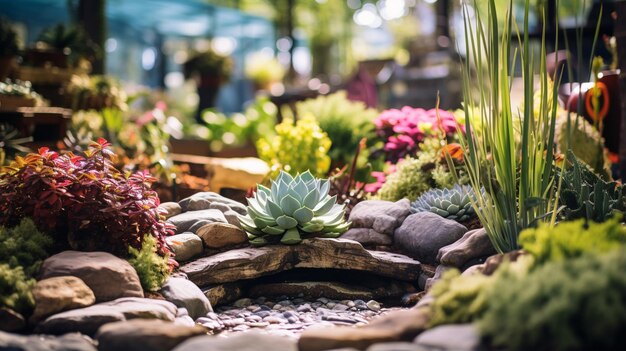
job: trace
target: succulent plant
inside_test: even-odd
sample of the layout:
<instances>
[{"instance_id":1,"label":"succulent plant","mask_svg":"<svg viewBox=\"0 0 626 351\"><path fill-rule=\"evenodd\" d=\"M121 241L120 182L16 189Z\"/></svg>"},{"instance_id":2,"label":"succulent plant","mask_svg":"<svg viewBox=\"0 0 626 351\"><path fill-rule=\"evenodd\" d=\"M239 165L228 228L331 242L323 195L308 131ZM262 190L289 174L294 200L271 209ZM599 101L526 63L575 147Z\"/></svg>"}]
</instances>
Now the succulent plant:
<instances>
[{"instance_id":1,"label":"succulent plant","mask_svg":"<svg viewBox=\"0 0 626 351\"><path fill-rule=\"evenodd\" d=\"M445 218L461 222L466 221L476 214L471 203L471 199L474 195L473 187L466 185L457 185L450 189L431 189L420 196L416 201L411 204L411 211L414 213L430 211L437 214Z\"/></svg>"},{"instance_id":2,"label":"succulent plant","mask_svg":"<svg viewBox=\"0 0 626 351\"><path fill-rule=\"evenodd\" d=\"M278 177L271 182L271 189L259 184L255 196L248 199L247 215L239 217L242 226L247 231L249 240L252 245L261 246L279 239L281 243L290 245L299 243L305 235L319 234L323 237L337 237L347 230L350 224L345 221L345 207L336 203L337 196L328 196L330 185L328 180L315 178L309 171L299 174L294 177L282 170Z\"/></svg>"}]
</instances>

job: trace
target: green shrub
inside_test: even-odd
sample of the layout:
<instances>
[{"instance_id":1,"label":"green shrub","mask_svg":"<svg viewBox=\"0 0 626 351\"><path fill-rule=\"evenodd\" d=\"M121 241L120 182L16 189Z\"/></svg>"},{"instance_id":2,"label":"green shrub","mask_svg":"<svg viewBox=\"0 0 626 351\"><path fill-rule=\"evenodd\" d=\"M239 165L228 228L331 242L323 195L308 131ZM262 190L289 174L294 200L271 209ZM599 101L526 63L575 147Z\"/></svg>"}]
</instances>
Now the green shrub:
<instances>
[{"instance_id":1,"label":"green shrub","mask_svg":"<svg viewBox=\"0 0 626 351\"><path fill-rule=\"evenodd\" d=\"M0 262L7 263L11 268L21 267L26 275L33 278L37 273L43 260L49 256L47 250L52 246L52 239L48 235L44 234L37 229L33 221L29 218L24 218L17 226L10 228L0 227Z\"/></svg>"},{"instance_id":2,"label":"green shrub","mask_svg":"<svg viewBox=\"0 0 626 351\"><path fill-rule=\"evenodd\" d=\"M286 119L275 127L276 135L268 139L264 138L259 139L256 145L259 157L270 165L271 171L269 178L276 178L282 170L294 176L309 170L314 176L321 177L325 176L330 166L330 160L328 152L332 142L327 135L319 126L312 116L304 116L294 124L293 120Z\"/></svg>"},{"instance_id":3,"label":"green shrub","mask_svg":"<svg viewBox=\"0 0 626 351\"><path fill-rule=\"evenodd\" d=\"M626 334L623 329L626 324L626 275L624 271L626 264L626 250L620 249L602 256L588 254L576 259L548 263L532 271L527 275L518 275L503 272L494 283L487 297L489 302L484 314L478 325L484 339L496 347L511 350L561 351L570 350L618 350L626 344Z\"/></svg>"},{"instance_id":4,"label":"green shrub","mask_svg":"<svg viewBox=\"0 0 626 351\"><path fill-rule=\"evenodd\" d=\"M34 299L31 291L34 286L36 281L33 279L29 279L21 267L12 267L5 263L0 263L0 307L7 307L23 314L28 314L34 306Z\"/></svg>"},{"instance_id":5,"label":"green shrub","mask_svg":"<svg viewBox=\"0 0 626 351\"><path fill-rule=\"evenodd\" d=\"M142 243L141 251L129 246L129 253L131 257L127 260L134 267L139 277L142 286L145 291L156 291L160 289L170 275L170 268L168 264L169 255L161 256L157 254L158 245L156 239L151 235L145 235Z\"/></svg>"},{"instance_id":6,"label":"green shrub","mask_svg":"<svg viewBox=\"0 0 626 351\"><path fill-rule=\"evenodd\" d=\"M520 243L525 250L534 256L537 263L542 263L550 261L559 261L578 257L586 253L604 253L620 247L626 243L626 230L616 217L602 223L589 222L587 225L583 219L570 222L561 222L555 227L551 228L546 224L540 224L537 228L527 229L520 234Z\"/></svg>"}]
</instances>

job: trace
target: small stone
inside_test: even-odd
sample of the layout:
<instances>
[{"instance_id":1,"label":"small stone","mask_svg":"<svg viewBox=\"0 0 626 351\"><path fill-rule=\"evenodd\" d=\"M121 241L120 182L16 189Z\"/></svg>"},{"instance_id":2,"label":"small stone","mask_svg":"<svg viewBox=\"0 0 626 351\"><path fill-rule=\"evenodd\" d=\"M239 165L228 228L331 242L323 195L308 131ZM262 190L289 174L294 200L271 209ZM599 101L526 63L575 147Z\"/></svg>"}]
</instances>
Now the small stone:
<instances>
[{"instance_id":1,"label":"small stone","mask_svg":"<svg viewBox=\"0 0 626 351\"><path fill-rule=\"evenodd\" d=\"M179 307L177 310L176 317L189 316L189 313L187 309L183 307Z\"/></svg>"},{"instance_id":2,"label":"small stone","mask_svg":"<svg viewBox=\"0 0 626 351\"><path fill-rule=\"evenodd\" d=\"M292 316L287 318L287 321L292 324L299 322L299 318L294 316Z\"/></svg>"},{"instance_id":3,"label":"small stone","mask_svg":"<svg viewBox=\"0 0 626 351\"><path fill-rule=\"evenodd\" d=\"M246 321L249 322L258 322L262 321L263 318L257 315L253 315L245 318Z\"/></svg>"},{"instance_id":4,"label":"small stone","mask_svg":"<svg viewBox=\"0 0 626 351\"><path fill-rule=\"evenodd\" d=\"M274 335L269 335L265 333L250 331L249 332L241 333L224 338L212 336L201 336L190 339L176 347L173 351L199 351L203 350L228 351L252 351L261 350L284 351L299 351L295 339Z\"/></svg>"},{"instance_id":5,"label":"small stone","mask_svg":"<svg viewBox=\"0 0 626 351\"><path fill-rule=\"evenodd\" d=\"M346 305L349 307L355 307L355 305L356 305L354 301L347 301Z\"/></svg>"},{"instance_id":6,"label":"small stone","mask_svg":"<svg viewBox=\"0 0 626 351\"><path fill-rule=\"evenodd\" d=\"M284 301L280 301L276 303L279 304L283 306L293 305L292 304L292 302L288 300L282 300Z\"/></svg>"},{"instance_id":7,"label":"small stone","mask_svg":"<svg viewBox=\"0 0 626 351\"><path fill-rule=\"evenodd\" d=\"M181 207L178 203L174 202L163 202L165 203L161 203L158 207L158 210L163 211L163 215L164 215L166 219L179 214L183 211Z\"/></svg>"},{"instance_id":8,"label":"small stone","mask_svg":"<svg viewBox=\"0 0 626 351\"><path fill-rule=\"evenodd\" d=\"M194 321L190 316L186 315L184 316L176 317L174 321L174 323L175 325L191 327L195 326L196 323Z\"/></svg>"},{"instance_id":9,"label":"small stone","mask_svg":"<svg viewBox=\"0 0 626 351\"><path fill-rule=\"evenodd\" d=\"M240 324L242 325L238 325L232 329L234 330L232 331L244 331L250 329L250 327L249 326L245 324Z\"/></svg>"},{"instance_id":10,"label":"small stone","mask_svg":"<svg viewBox=\"0 0 626 351\"><path fill-rule=\"evenodd\" d=\"M254 314L262 318L264 318L271 315L272 314L268 311L257 311L259 312L255 312Z\"/></svg>"},{"instance_id":11,"label":"small stone","mask_svg":"<svg viewBox=\"0 0 626 351\"><path fill-rule=\"evenodd\" d=\"M323 304L327 304L330 300L326 298L322 297L320 298L318 298L317 301L321 302Z\"/></svg>"},{"instance_id":12,"label":"small stone","mask_svg":"<svg viewBox=\"0 0 626 351\"><path fill-rule=\"evenodd\" d=\"M375 311L379 311L381 308L380 304L377 301L371 300L369 301L368 301L366 305L370 310Z\"/></svg>"},{"instance_id":13,"label":"small stone","mask_svg":"<svg viewBox=\"0 0 626 351\"><path fill-rule=\"evenodd\" d=\"M311 305L307 303L308 304L304 304L297 307L297 311L300 312L311 312L312 310L312 309Z\"/></svg>"},{"instance_id":14,"label":"small stone","mask_svg":"<svg viewBox=\"0 0 626 351\"><path fill-rule=\"evenodd\" d=\"M72 276L62 276L39 280L32 291L35 301L35 309L31 319L32 322L36 323L51 315L67 310L86 307L94 304L96 299L92 290L79 278Z\"/></svg>"},{"instance_id":15,"label":"small stone","mask_svg":"<svg viewBox=\"0 0 626 351\"><path fill-rule=\"evenodd\" d=\"M330 315L326 315L321 318L325 320L333 322L339 322L344 323L355 324L356 322L355 320L351 318L346 316L341 316L332 314Z\"/></svg>"},{"instance_id":16,"label":"small stone","mask_svg":"<svg viewBox=\"0 0 626 351\"><path fill-rule=\"evenodd\" d=\"M215 222L207 224L199 228L195 233L203 240L206 247L214 249L218 249L235 246L247 242L248 240L247 236L243 230L233 224Z\"/></svg>"},{"instance_id":17,"label":"small stone","mask_svg":"<svg viewBox=\"0 0 626 351\"><path fill-rule=\"evenodd\" d=\"M268 316L263 319L264 321L269 323L272 324L281 324L286 322L287 321L283 318L278 317L274 316Z\"/></svg>"},{"instance_id":18,"label":"small stone","mask_svg":"<svg viewBox=\"0 0 626 351\"><path fill-rule=\"evenodd\" d=\"M266 322L249 322L245 324L252 328L262 328L266 327L270 325L270 323Z\"/></svg>"},{"instance_id":19,"label":"small stone","mask_svg":"<svg viewBox=\"0 0 626 351\"><path fill-rule=\"evenodd\" d=\"M325 305L330 309L335 308L333 307L337 304L334 302L329 302Z\"/></svg>"},{"instance_id":20,"label":"small stone","mask_svg":"<svg viewBox=\"0 0 626 351\"><path fill-rule=\"evenodd\" d=\"M186 261L191 259L201 254L203 250L203 243L201 238L195 234L190 232L183 233L167 237L165 238L166 242L171 249L174 254L177 261Z\"/></svg>"},{"instance_id":21,"label":"small stone","mask_svg":"<svg viewBox=\"0 0 626 351\"><path fill-rule=\"evenodd\" d=\"M219 317L216 313L212 312L210 312L206 314L207 318L209 318L213 320L218 320L219 318Z\"/></svg>"},{"instance_id":22,"label":"small stone","mask_svg":"<svg viewBox=\"0 0 626 351\"><path fill-rule=\"evenodd\" d=\"M348 310L349 307L347 305L341 304L336 304L332 309L332 310L337 311L344 311Z\"/></svg>"},{"instance_id":23,"label":"small stone","mask_svg":"<svg viewBox=\"0 0 626 351\"><path fill-rule=\"evenodd\" d=\"M275 310L280 310L283 306L277 303L277 304L274 305L272 309Z\"/></svg>"}]
</instances>

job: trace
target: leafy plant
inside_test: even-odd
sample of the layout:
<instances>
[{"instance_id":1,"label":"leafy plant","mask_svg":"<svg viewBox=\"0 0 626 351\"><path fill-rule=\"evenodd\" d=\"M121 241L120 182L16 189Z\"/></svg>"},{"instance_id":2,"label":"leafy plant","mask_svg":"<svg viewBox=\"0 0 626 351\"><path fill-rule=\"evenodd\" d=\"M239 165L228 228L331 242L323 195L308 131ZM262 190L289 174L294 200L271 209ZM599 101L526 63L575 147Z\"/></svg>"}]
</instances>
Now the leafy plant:
<instances>
[{"instance_id":1,"label":"leafy plant","mask_svg":"<svg viewBox=\"0 0 626 351\"><path fill-rule=\"evenodd\" d=\"M144 291L156 291L160 289L170 275L170 268L168 264L169 255L161 256L157 253L158 249L158 241L150 234L144 236L142 245L140 251L130 246L129 251L130 258L127 260L134 268L138 275Z\"/></svg>"},{"instance_id":2,"label":"leafy plant","mask_svg":"<svg viewBox=\"0 0 626 351\"><path fill-rule=\"evenodd\" d=\"M28 314L34 306L35 302L31 291L36 282L35 279L28 278L21 267L12 267L5 263L0 263L0 306L6 307L22 314Z\"/></svg>"},{"instance_id":3,"label":"leafy plant","mask_svg":"<svg viewBox=\"0 0 626 351\"><path fill-rule=\"evenodd\" d=\"M220 85L229 81L233 68L233 62L229 57L223 56L218 54L212 50L208 50L204 52L194 54L183 66L183 71L186 78L190 78L197 75L201 76L206 75L211 76L215 76L217 85Z\"/></svg>"},{"instance_id":4,"label":"leafy plant","mask_svg":"<svg viewBox=\"0 0 626 351\"><path fill-rule=\"evenodd\" d=\"M74 75L66 89L67 94L71 100L72 109L76 111L81 110L102 110L106 108L110 108L124 111L128 109L127 103L128 97L118 81L111 77L98 75L88 77L84 76Z\"/></svg>"},{"instance_id":5,"label":"leafy plant","mask_svg":"<svg viewBox=\"0 0 626 351\"><path fill-rule=\"evenodd\" d=\"M20 266L28 277L35 277L39 270L42 261L48 257L48 249L53 245L52 238L38 230L33 222L30 218L24 218L17 226L10 228L0 227L0 262L6 263L13 268Z\"/></svg>"},{"instance_id":6,"label":"leafy plant","mask_svg":"<svg viewBox=\"0 0 626 351\"><path fill-rule=\"evenodd\" d=\"M294 175L309 170L314 176L323 176L328 172L330 165L330 160L328 153L331 146L331 141L326 134L319 126L312 116L304 116L294 124L293 120L286 119L275 127L276 135L270 138L262 138L257 141L256 146L259 157L270 165L270 178L277 177L281 170Z\"/></svg>"},{"instance_id":7,"label":"leafy plant","mask_svg":"<svg viewBox=\"0 0 626 351\"><path fill-rule=\"evenodd\" d=\"M547 263L526 274L515 274L503 271L501 276L495 281L487 297L488 305L478 325L483 336L493 347L514 350L562 351L569 350L619 350L626 342L626 335L623 331L626 323L626 279L623 268L626 264L626 251L622 248L601 256L589 254L574 259Z\"/></svg>"},{"instance_id":8,"label":"leafy plant","mask_svg":"<svg viewBox=\"0 0 626 351\"><path fill-rule=\"evenodd\" d=\"M24 153L30 150L26 147L21 144L23 144L32 141L32 137L28 137L18 138L18 131L10 125L6 124L0 124L0 166L4 165L7 155L11 158L15 157L16 153Z\"/></svg>"},{"instance_id":9,"label":"leafy plant","mask_svg":"<svg viewBox=\"0 0 626 351\"><path fill-rule=\"evenodd\" d=\"M325 96L320 96L314 99L310 99L296 103L296 114L300 117L311 115L317 120L322 130L326 132L332 143L328 154L336 167L342 167L350 164L359 145L360 140L364 137L370 139L374 136L374 127L373 123L379 112L367 107L364 103L349 101L345 91L341 91ZM363 169L368 162L369 150L362 150L361 156L358 162L358 168ZM358 179L364 179L363 174Z\"/></svg>"},{"instance_id":10,"label":"leafy plant","mask_svg":"<svg viewBox=\"0 0 626 351\"><path fill-rule=\"evenodd\" d=\"M560 214L563 219L568 220L583 218L597 222L601 222L605 221L617 212L623 212L626 208L626 203L625 188L615 182L606 182L593 172L590 167L583 163L570 151L567 159L571 164L562 175L562 187L560 195L560 202L564 206Z\"/></svg>"},{"instance_id":11,"label":"leafy plant","mask_svg":"<svg viewBox=\"0 0 626 351\"><path fill-rule=\"evenodd\" d=\"M18 40L16 31L12 27L10 22L4 17L0 17L0 58L12 57L18 54Z\"/></svg>"},{"instance_id":12,"label":"leafy plant","mask_svg":"<svg viewBox=\"0 0 626 351\"><path fill-rule=\"evenodd\" d=\"M272 83L281 81L285 74L285 69L281 63L276 58L263 55L253 55L250 59L246 60L245 73L246 78L251 79L259 88L265 88Z\"/></svg>"},{"instance_id":13,"label":"leafy plant","mask_svg":"<svg viewBox=\"0 0 626 351\"><path fill-rule=\"evenodd\" d=\"M170 231L171 226L165 223L157 207L160 203L156 193L149 188L155 179L146 172L123 173L113 166L115 155L108 147L109 143L103 138L92 144L82 157L69 153L61 155L46 148L41 148L38 153L31 153L24 158L18 157L0 173L0 225L14 226L25 217L32 217L39 230L56 235L60 242L68 242L72 248L80 250L104 250L124 257L128 252L128 247L141 248L143 235L147 233L155 237L158 243L158 253L164 257L168 251L164 238Z\"/></svg>"},{"instance_id":14,"label":"leafy plant","mask_svg":"<svg viewBox=\"0 0 626 351\"><path fill-rule=\"evenodd\" d=\"M529 0L525 1L523 24L520 30L512 16L512 1L509 4L504 26L499 26L495 0L489 0L486 18L480 10L475 12L476 24L471 20L469 4L463 5L465 28L466 46L468 57L464 66L464 95L466 115L478 112L481 117L482 136L467 133L467 141L460 139L468 151L465 162L471 184L478 197L473 205L495 248L501 253L519 248L517 240L521 230L549 217L550 223L554 224L558 204L555 184L557 179L553 162L556 106L548 101L557 101L557 84L550 85L548 80L559 81L558 71L551 78L547 72L545 30L541 38L539 58L534 57L529 38ZM510 80L519 53L523 81L523 114L511 105ZM540 101L535 102L533 91L538 78ZM472 119L467 118L465 130L472 130ZM520 47L515 53L511 52L512 42ZM520 137L518 141L515 131L519 127ZM477 72L477 77L472 76L472 72Z\"/></svg>"},{"instance_id":15,"label":"leafy plant","mask_svg":"<svg viewBox=\"0 0 626 351\"><path fill-rule=\"evenodd\" d=\"M269 242L279 240L284 244L296 244L302 241L302 236L309 236L313 234L321 234L325 237L337 237L349 228L350 223L345 222L345 210L343 205L336 204L336 196L329 196L330 181L317 179L308 171L293 177L285 172L281 171L278 177L271 182L271 189L259 184L254 197L248 199L247 215L239 217L242 226L247 232L252 245L264 245Z\"/></svg>"},{"instance_id":16,"label":"leafy plant","mask_svg":"<svg viewBox=\"0 0 626 351\"><path fill-rule=\"evenodd\" d=\"M46 29L39 36L38 41L46 45L51 48L61 51L65 51L69 50L70 57L75 62L80 58L96 57L100 53L100 49L98 47L91 39L85 30L80 26L67 26L62 23L61 23Z\"/></svg>"},{"instance_id":17,"label":"leafy plant","mask_svg":"<svg viewBox=\"0 0 626 351\"><path fill-rule=\"evenodd\" d=\"M411 204L411 209L412 213L427 212L435 213L445 218L460 222L464 222L475 216L475 212L471 204L471 198L475 198L474 189L468 185L457 185L450 189L432 189L421 195L416 201Z\"/></svg>"},{"instance_id":18,"label":"leafy plant","mask_svg":"<svg viewBox=\"0 0 626 351\"><path fill-rule=\"evenodd\" d=\"M623 227L618 218L614 218L602 223L588 222L582 219L570 222L561 222L553 228L543 224L538 227L524 230L520 235L520 243L524 249L535 257L535 261L539 264L551 261L560 261L579 257L586 253L594 253L601 254L623 246L626 242L626 228Z\"/></svg>"}]
</instances>

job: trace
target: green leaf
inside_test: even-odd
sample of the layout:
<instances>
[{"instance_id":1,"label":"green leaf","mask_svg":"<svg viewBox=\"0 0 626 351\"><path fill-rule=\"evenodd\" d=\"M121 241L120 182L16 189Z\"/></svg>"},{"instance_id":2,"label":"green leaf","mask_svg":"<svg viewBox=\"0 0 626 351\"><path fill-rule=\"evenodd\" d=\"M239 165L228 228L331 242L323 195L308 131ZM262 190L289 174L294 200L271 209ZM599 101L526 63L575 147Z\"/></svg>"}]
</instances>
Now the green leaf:
<instances>
[{"instance_id":1,"label":"green leaf","mask_svg":"<svg viewBox=\"0 0 626 351\"><path fill-rule=\"evenodd\" d=\"M301 174L300 173L300 178L305 182L309 182L315 180L315 178L309 170L308 170Z\"/></svg>"},{"instance_id":2,"label":"green leaf","mask_svg":"<svg viewBox=\"0 0 626 351\"><path fill-rule=\"evenodd\" d=\"M298 225L298 221L295 219L289 216L284 215L277 218L276 219L276 223L282 228L286 229L290 229L295 227Z\"/></svg>"},{"instance_id":3,"label":"green leaf","mask_svg":"<svg viewBox=\"0 0 626 351\"><path fill-rule=\"evenodd\" d=\"M300 225L310 222L314 215L313 211L305 207L302 207L294 212L293 217L297 220Z\"/></svg>"},{"instance_id":4,"label":"green leaf","mask_svg":"<svg viewBox=\"0 0 626 351\"><path fill-rule=\"evenodd\" d=\"M268 243L267 240L262 237L258 237L251 240L249 240L250 244L254 246L263 246L267 244Z\"/></svg>"},{"instance_id":5,"label":"green leaf","mask_svg":"<svg viewBox=\"0 0 626 351\"><path fill-rule=\"evenodd\" d=\"M281 208L275 203L270 199L268 199L268 201L266 203L266 208L268 211L272 216L272 217L276 218L283 215L284 214Z\"/></svg>"},{"instance_id":6,"label":"green leaf","mask_svg":"<svg viewBox=\"0 0 626 351\"><path fill-rule=\"evenodd\" d=\"M303 205L309 209L313 209L318 202L319 200L319 193L318 189L313 189L307 194L303 200Z\"/></svg>"},{"instance_id":7,"label":"green leaf","mask_svg":"<svg viewBox=\"0 0 626 351\"><path fill-rule=\"evenodd\" d=\"M295 211L301 207L300 202L299 203L297 199L289 195L285 195L280 201L280 206L283 212L288 215L291 216Z\"/></svg>"},{"instance_id":8,"label":"green leaf","mask_svg":"<svg viewBox=\"0 0 626 351\"><path fill-rule=\"evenodd\" d=\"M281 243L288 245L299 244L302 240L299 233L297 229L294 228L287 231L283 236L281 240Z\"/></svg>"},{"instance_id":9,"label":"green leaf","mask_svg":"<svg viewBox=\"0 0 626 351\"><path fill-rule=\"evenodd\" d=\"M327 197L319 204L313 210L316 216L323 215L329 211L335 205L337 196L335 195L331 197Z\"/></svg>"},{"instance_id":10,"label":"green leaf","mask_svg":"<svg viewBox=\"0 0 626 351\"><path fill-rule=\"evenodd\" d=\"M302 231L309 233L314 233L322 231L324 228L324 224L322 223L317 222L313 223L314 222L310 223L309 223L303 226L301 226Z\"/></svg>"},{"instance_id":11,"label":"green leaf","mask_svg":"<svg viewBox=\"0 0 626 351\"><path fill-rule=\"evenodd\" d=\"M284 233L285 231L285 229L278 226L268 226L264 228L263 227L262 232L271 235L279 235Z\"/></svg>"}]
</instances>

